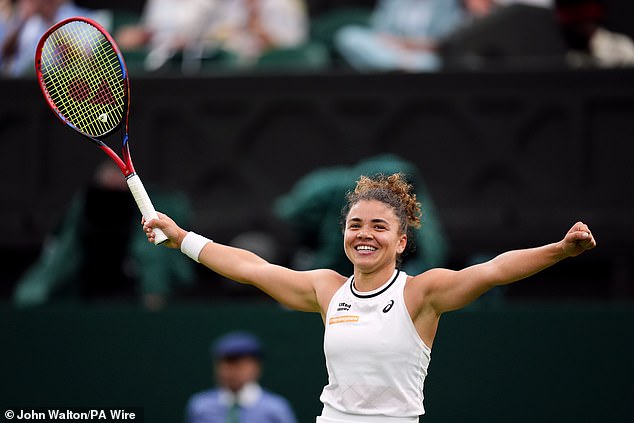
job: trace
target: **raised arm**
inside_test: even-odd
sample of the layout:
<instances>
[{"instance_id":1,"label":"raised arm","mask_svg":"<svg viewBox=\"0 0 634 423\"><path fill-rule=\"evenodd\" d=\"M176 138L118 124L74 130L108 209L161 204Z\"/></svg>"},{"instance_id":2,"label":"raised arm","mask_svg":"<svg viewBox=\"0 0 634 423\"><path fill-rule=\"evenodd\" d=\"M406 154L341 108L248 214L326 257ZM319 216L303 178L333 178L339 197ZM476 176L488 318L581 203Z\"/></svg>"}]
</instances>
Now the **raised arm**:
<instances>
[{"instance_id":1,"label":"raised arm","mask_svg":"<svg viewBox=\"0 0 634 423\"><path fill-rule=\"evenodd\" d=\"M419 288L421 305L427 304L438 314L464 307L495 286L509 284L528 277L549 267L568 257L574 257L596 246L596 242L588 226L581 222L577 222L567 233L561 241L539 247L505 252L487 262L469 267L459 271L453 271L445 269L434 269L415 278Z\"/></svg>"},{"instance_id":2,"label":"raised arm","mask_svg":"<svg viewBox=\"0 0 634 423\"><path fill-rule=\"evenodd\" d=\"M330 270L296 271L270 263L253 253L246 250L217 243L198 237L199 247L194 248L199 254L193 258L213 271L236 282L255 286L279 302L293 309L303 311L322 312L321 304L327 306L332 292L345 278ZM154 219L144 223L144 229L149 241L153 242L154 235L151 228L160 228L168 238L164 245L168 247L182 249L183 242L191 244L192 236L189 232L181 228L169 217L162 213L158 213L160 219Z\"/></svg>"}]
</instances>

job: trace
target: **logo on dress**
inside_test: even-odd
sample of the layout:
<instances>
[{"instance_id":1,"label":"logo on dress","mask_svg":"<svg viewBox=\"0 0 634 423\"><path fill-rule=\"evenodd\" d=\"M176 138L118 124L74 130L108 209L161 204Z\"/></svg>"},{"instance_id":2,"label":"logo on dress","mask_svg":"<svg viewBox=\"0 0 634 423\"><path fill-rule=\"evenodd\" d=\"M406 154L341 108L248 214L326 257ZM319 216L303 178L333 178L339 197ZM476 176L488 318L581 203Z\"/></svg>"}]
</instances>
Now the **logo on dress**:
<instances>
[{"instance_id":1,"label":"logo on dress","mask_svg":"<svg viewBox=\"0 0 634 423\"><path fill-rule=\"evenodd\" d=\"M394 300L390 300L390 302L382 309L383 313L385 313L389 312L391 308L392 308L394 304Z\"/></svg>"},{"instance_id":2,"label":"logo on dress","mask_svg":"<svg viewBox=\"0 0 634 423\"><path fill-rule=\"evenodd\" d=\"M344 302L340 302L338 305L337 311L349 311L351 307L351 304L348 304Z\"/></svg>"}]
</instances>

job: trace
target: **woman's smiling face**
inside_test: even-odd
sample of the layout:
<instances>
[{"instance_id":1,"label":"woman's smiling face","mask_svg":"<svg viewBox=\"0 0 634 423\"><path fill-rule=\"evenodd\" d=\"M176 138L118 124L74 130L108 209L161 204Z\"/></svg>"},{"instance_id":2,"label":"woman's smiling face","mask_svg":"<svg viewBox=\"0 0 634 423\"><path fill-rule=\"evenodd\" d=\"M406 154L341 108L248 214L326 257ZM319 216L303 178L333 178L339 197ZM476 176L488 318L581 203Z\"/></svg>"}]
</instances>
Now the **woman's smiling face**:
<instances>
[{"instance_id":1,"label":"woman's smiling face","mask_svg":"<svg viewBox=\"0 0 634 423\"><path fill-rule=\"evenodd\" d=\"M407 236L400 231L400 222L393 210L389 205L377 200L361 200L352 206L346 218L344 236L344 247L346 255L357 269L366 274L389 266L391 269L395 269L397 256L404 251L407 241Z\"/></svg>"}]
</instances>

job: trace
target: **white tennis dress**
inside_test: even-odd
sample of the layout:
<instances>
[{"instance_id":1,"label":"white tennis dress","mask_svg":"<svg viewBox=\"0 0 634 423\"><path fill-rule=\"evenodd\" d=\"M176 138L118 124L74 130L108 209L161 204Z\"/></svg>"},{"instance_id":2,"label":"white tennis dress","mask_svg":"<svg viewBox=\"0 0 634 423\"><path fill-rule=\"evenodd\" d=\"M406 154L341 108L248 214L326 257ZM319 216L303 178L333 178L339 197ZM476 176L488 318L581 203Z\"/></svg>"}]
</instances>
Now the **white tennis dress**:
<instances>
[{"instance_id":1,"label":"white tennis dress","mask_svg":"<svg viewBox=\"0 0 634 423\"><path fill-rule=\"evenodd\" d=\"M324 349L329 380L322 392L320 399L324 405L322 415L316 419L318 423L353 422L372 422L391 423L418 422L418 416L424 414L423 399L423 386L431 356L431 350L419 337L405 305L403 293L407 277L403 271L395 270L393 276L382 286L372 292L360 292L355 289L353 276L335 293L328 307L325 324Z\"/></svg>"}]
</instances>

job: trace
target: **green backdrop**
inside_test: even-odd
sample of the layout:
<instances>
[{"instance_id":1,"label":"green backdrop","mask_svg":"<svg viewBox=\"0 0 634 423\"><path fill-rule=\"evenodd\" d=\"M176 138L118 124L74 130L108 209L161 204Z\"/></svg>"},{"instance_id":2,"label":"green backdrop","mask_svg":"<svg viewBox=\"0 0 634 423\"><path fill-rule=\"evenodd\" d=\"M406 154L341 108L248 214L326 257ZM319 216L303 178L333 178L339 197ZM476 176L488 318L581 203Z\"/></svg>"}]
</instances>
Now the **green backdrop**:
<instances>
[{"instance_id":1,"label":"green backdrop","mask_svg":"<svg viewBox=\"0 0 634 423\"><path fill-rule=\"evenodd\" d=\"M208 349L213 338L228 330L247 329L256 333L267 343L263 385L289 398L301 422L312 422L320 410L319 393L326 380L321 342L323 328L319 315L289 311L275 304L265 303L213 303L197 306L171 307L161 312L148 312L134 308L78 307L45 308L32 311L16 311L7 307L0 309L1 358L0 363L0 406L3 412L10 407L143 407L146 423L181 422L188 395L212 385L212 372ZM422 422L462 422L466 421L507 422L633 422L631 400L634 396L632 350L634 343L634 306L507 306L491 308L472 308L443 316L433 351L430 370L425 389L427 414Z\"/></svg>"}]
</instances>

